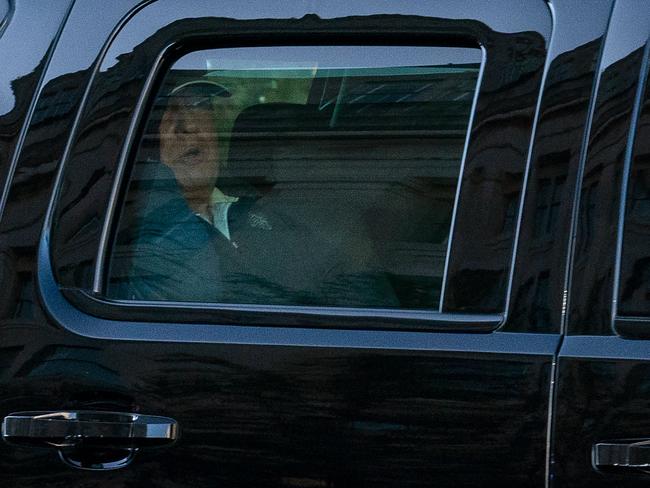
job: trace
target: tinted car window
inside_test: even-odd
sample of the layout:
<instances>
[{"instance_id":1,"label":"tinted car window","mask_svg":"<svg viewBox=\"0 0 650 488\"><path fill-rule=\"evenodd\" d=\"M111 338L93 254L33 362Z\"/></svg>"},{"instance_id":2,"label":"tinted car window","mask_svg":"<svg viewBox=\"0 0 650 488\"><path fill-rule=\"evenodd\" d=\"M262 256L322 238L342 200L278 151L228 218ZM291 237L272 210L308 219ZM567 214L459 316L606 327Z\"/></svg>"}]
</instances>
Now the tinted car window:
<instances>
[{"instance_id":1,"label":"tinted car window","mask_svg":"<svg viewBox=\"0 0 650 488\"><path fill-rule=\"evenodd\" d=\"M480 49L344 47L280 47L209 50L190 53L173 64L160 85L137 151L110 266L109 297L127 299L325 306L438 309L459 174L482 55Z\"/></svg>"}]
</instances>

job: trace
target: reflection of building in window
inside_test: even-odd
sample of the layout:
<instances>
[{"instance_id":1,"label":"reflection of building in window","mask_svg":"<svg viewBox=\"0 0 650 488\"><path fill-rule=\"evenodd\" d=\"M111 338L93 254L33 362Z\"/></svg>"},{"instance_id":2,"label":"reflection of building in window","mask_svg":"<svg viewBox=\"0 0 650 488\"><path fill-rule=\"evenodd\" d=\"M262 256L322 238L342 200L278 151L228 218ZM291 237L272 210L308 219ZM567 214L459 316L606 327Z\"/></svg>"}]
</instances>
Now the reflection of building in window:
<instances>
[{"instance_id":1,"label":"reflection of building in window","mask_svg":"<svg viewBox=\"0 0 650 488\"><path fill-rule=\"evenodd\" d=\"M560 207L562 203L562 199L565 180L565 176L559 176L555 178L543 178L538 181L537 195L534 222L533 238L538 239L544 236L552 235L558 219Z\"/></svg>"},{"instance_id":2,"label":"reflection of building in window","mask_svg":"<svg viewBox=\"0 0 650 488\"><path fill-rule=\"evenodd\" d=\"M644 315L648 312L634 308L641 304L646 304L650 299L650 257L645 257L635 260L630 271L624 276L621 297L621 305L620 310L624 313L628 313L632 315Z\"/></svg>"},{"instance_id":3,"label":"reflection of building in window","mask_svg":"<svg viewBox=\"0 0 650 488\"><path fill-rule=\"evenodd\" d=\"M74 108L77 86L71 85L62 87L55 92L49 92L45 94L34 113L32 120L34 124L42 122L45 120L61 117L65 115Z\"/></svg>"},{"instance_id":4,"label":"reflection of building in window","mask_svg":"<svg viewBox=\"0 0 650 488\"><path fill-rule=\"evenodd\" d=\"M580 230L582 234L581 240L583 249L589 247L595 231L596 199L598 182L595 182L584 190L580 205Z\"/></svg>"},{"instance_id":5,"label":"reflection of building in window","mask_svg":"<svg viewBox=\"0 0 650 488\"><path fill-rule=\"evenodd\" d=\"M650 217L650 170L642 170L637 172L632 177L633 184L631 189L627 216L631 219L638 219L647 222Z\"/></svg>"},{"instance_id":6,"label":"reflection of building in window","mask_svg":"<svg viewBox=\"0 0 650 488\"><path fill-rule=\"evenodd\" d=\"M88 376L101 381L108 385L121 385L120 377L117 371L102 364L98 359L100 349L92 347L49 345L34 352L30 359L21 367L18 373L21 376L40 377L63 377L71 379L81 376Z\"/></svg>"},{"instance_id":7,"label":"reflection of building in window","mask_svg":"<svg viewBox=\"0 0 650 488\"><path fill-rule=\"evenodd\" d=\"M531 312L530 322L535 326L540 328L546 325L550 324L550 314L551 312L549 304L550 303L549 296L550 291L549 270L540 272L537 278Z\"/></svg>"},{"instance_id":8,"label":"reflection of building in window","mask_svg":"<svg viewBox=\"0 0 650 488\"><path fill-rule=\"evenodd\" d=\"M18 272L18 284L19 288L18 297L16 304L16 307L13 314L14 318L33 318L34 302L34 298L33 287L34 283L32 278L32 274L28 272Z\"/></svg>"},{"instance_id":9,"label":"reflection of building in window","mask_svg":"<svg viewBox=\"0 0 650 488\"><path fill-rule=\"evenodd\" d=\"M518 192L505 195L505 206L504 219L502 229L503 234L510 234L515 230L516 219L518 214L519 192Z\"/></svg>"}]
</instances>

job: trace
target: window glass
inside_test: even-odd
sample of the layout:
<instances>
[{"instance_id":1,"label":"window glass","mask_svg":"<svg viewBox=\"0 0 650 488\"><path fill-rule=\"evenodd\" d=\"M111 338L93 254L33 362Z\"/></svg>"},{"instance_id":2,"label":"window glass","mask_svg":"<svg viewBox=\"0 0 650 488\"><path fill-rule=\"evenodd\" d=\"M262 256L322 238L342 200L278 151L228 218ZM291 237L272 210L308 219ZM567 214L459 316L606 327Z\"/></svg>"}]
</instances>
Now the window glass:
<instances>
[{"instance_id":1,"label":"window glass","mask_svg":"<svg viewBox=\"0 0 650 488\"><path fill-rule=\"evenodd\" d=\"M417 47L312 46L239 48L196 51L181 58L167 71L152 102L135 152L110 256L106 295L116 299L312 306L393 308L438 310L459 175L482 58L480 49Z\"/></svg>"}]
</instances>

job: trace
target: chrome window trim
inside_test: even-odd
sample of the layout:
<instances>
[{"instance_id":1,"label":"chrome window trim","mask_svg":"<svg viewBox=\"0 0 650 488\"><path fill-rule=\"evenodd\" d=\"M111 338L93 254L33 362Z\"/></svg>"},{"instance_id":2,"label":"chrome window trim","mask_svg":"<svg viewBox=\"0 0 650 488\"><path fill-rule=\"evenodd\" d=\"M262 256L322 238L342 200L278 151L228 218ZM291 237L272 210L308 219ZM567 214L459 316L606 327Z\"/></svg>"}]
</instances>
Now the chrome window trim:
<instances>
[{"instance_id":1,"label":"chrome window trim","mask_svg":"<svg viewBox=\"0 0 650 488\"><path fill-rule=\"evenodd\" d=\"M98 340L220 344L245 344L302 347L335 347L370 350L376 349L391 350L449 351L470 353L474 350L502 354L547 355L557 348L557 335L541 333L514 333L510 332L476 333L449 331L353 329L280 326L276 327L210 323L171 323L130 320L115 320L91 315L72 304L63 294L55 279L49 254L49 239L46 232L40 242L38 253L38 273L37 288L46 309L54 321L64 325L65 329L73 334Z\"/></svg>"},{"instance_id":2,"label":"chrome window trim","mask_svg":"<svg viewBox=\"0 0 650 488\"><path fill-rule=\"evenodd\" d=\"M151 95L151 91L166 57L175 44L168 46L159 53L147 78L143 89L136 104L115 172L108 202L107 212L102 227L96 258L96 263L92 289L93 293L100 295L103 291L104 270L111 236L110 232L119 204L118 199L129 157L139 125L144 115L144 108Z\"/></svg>"},{"instance_id":3,"label":"chrome window trim","mask_svg":"<svg viewBox=\"0 0 650 488\"><path fill-rule=\"evenodd\" d=\"M49 229L52 224L51 219L60 190L65 164L68 160L73 147L80 124L80 122L86 107L93 85L108 50L121 30L130 20L134 16L141 10L156 0L144 0L125 15L114 29L106 40L97 58L81 99L79 107L76 113L72 124L72 128L64 149L61 159L61 163L55 180L53 196L48 209L45 224L45 228Z\"/></svg>"},{"instance_id":4,"label":"chrome window trim","mask_svg":"<svg viewBox=\"0 0 650 488\"><path fill-rule=\"evenodd\" d=\"M648 72L650 68L650 32L644 48L643 58L640 69L638 81L627 139L621 183L621 192L618 213L616 248L613 275L611 319L611 325L613 333L618 334L616 325L618 319L629 320L643 320L638 317L620 316L618 312L620 285L620 278L622 262L624 232L628 190L638 126L644 95L648 80Z\"/></svg>"},{"instance_id":5,"label":"chrome window trim","mask_svg":"<svg viewBox=\"0 0 650 488\"><path fill-rule=\"evenodd\" d=\"M484 45L479 45L482 52L482 59L476 84L475 91L470 111L470 114L459 171L458 179L452 212L445 262L441 286L439 306L438 312L442 314L447 284L448 273L451 251L453 243L457 212L459 203L466 160L469 148L474 120L484 73L487 62L487 51Z\"/></svg>"}]
</instances>

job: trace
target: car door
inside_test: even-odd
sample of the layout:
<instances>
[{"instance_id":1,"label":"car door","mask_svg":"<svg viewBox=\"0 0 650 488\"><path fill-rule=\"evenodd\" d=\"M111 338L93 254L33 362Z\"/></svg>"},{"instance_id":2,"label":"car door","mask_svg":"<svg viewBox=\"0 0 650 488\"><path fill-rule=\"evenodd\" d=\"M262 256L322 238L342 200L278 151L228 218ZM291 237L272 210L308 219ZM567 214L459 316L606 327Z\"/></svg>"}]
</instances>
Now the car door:
<instances>
[{"instance_id":1,"label":"car door","mask_svg":"<svg viewBox=\"0 0 650 488\"><path fill-rule=\"evenodd\" d=\"M0 459L2 486L353 486L378 485L543 486L547 481L549 411L555 354L560 344L566 263L578 162L601 43L612 2L558 2L552 10L543 0L422 4L418 2L218 2L75 2L43 78L34 116L29 121L0 225L1 246L22 271L2 278L7 293L0 326L3 435ZM242 178L270 201L263 215L248 212L250 235L289 223L281 238L297 230L299 253L284 245L269 260L270 239L240 263L279 269L269 276L286 288L266 296L255 281L244 282L228 300L195 300L190 286L150 299L114 291L111 284L128 282L137 248L119 239L123 230L142 229L137 218L128 223L129 208L141 209L132 195L139 167L152 161L146 152L158 99L181 88L164 91L170 76L196 70L197 61L211 77L238 82L226 88L235 102L247 86L246 108L238 107L229 131L229 160L219 178ZM371 261L387 285L369 299L370 281L347 279L351 268ZM176 282L213 284L199 278L212 262L182 258ZM344 264L336 279L315 284L321 269L331 270L331 255ZM154 249L151 260L170 255L166 244ZM350 260L351 248L375 254ZM248 96L261 78L267 91Z\"/></svg>"},{"instance_id":2,"label":"car door","mask_svg":"<svg viewBox=\"0 0 650 488\"><path fill-rule=\"evenodd\" d=\"M583 168L574 251L574 263L566 338L560 351L555 434L557 485L562 486L644 486L648 483L647 460L643 444L647 439L648 385L646 375L648 364L648 247L647 216L648 186L647 178L649 105L648 78L648 37L650 33L650 17L644 2L619 1L615 4L599 71L599 87L594 102L594 114Z\"/></svg>"}]
</instances>

